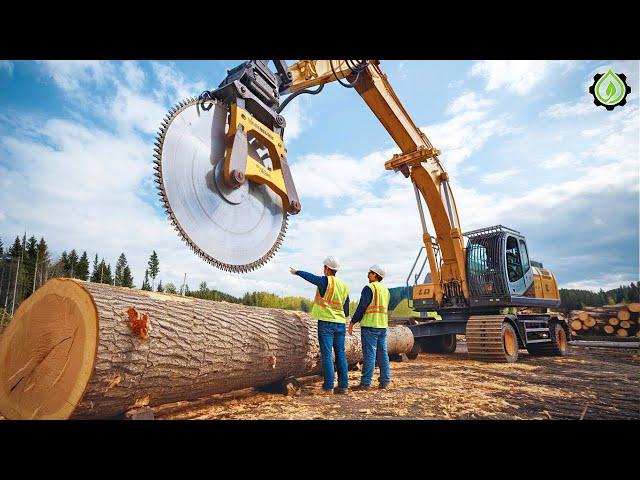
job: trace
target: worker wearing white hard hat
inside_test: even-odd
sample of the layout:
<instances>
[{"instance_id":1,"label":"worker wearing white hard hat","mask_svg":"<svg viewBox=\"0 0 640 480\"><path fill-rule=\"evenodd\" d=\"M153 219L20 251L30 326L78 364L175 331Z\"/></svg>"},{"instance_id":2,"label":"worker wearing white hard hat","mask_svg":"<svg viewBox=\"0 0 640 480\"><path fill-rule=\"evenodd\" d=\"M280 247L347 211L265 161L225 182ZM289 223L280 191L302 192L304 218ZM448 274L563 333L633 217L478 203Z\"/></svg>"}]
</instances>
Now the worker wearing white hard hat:
<instances>
[{"instance_id":1,"label":"worker wearing white hard hat","mask_svg":"<svg viewBox=\"0 0 640 480\"><path fill-rule=\"evenodd\" d=\"M317 287L316 293L310 315L318 321L318 337L321 353L324 379L323 392L328 393L345 394L348 390L348 368L345 347L346 325L346 318L349 314L349 288L344 281L335 276L340 267L340 263L334 256L324 258L323 265L323 276L317 276L308 272L301 271L291 267L290 272L301 277ZM334 389L334 370L333 351L335 351L335 361L338 374L338 387Z\"/></svg>"},{"instance_id":2,"label":"worker wearing white hard hat","mask_svg":"<svg viewBox=\"0 0 640 480\"><path fill-rule=\"evenodd\" d=\"M367 390L371 388L376 361L380 367L379 388L383 389L388 388L391 378L391 372L387 348L388 309L390 298L390 293L387 287L381 283L386 274L385 268L377 264L370 266L367 276L370 283L363 288L357 310L354 314L348 328L349 335L353 335L353 326L360 321L361 341L363 356L363 365L361 382L354 390Z\"/></svg>"}]
</instances>

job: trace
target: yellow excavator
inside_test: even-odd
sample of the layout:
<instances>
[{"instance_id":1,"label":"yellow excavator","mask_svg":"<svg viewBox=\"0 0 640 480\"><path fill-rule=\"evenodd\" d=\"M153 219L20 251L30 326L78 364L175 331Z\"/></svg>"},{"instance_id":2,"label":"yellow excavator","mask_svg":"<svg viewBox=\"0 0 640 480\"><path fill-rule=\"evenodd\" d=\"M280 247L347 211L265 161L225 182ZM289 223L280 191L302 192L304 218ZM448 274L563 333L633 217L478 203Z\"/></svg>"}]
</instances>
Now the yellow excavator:
<instances>
[{"instance_id":1,"label":"yellow excavator","mask_svg":"<svg viewBox=\"0 0 640 480\"><path fill-rule=\"evenodd\" d=\"M327 83L336 81L359 94L402 151L385 163L385 169L399 172L412 182L423 230L422 246L406 281L412 289L412 307L418 317L410 326L416 339L414 351L450 353L456 350L456 334L465 334L468 352L472 359L515 363L520 348L532 355L567 355L568 325L548 308L559 306L559 293L554 275L540 263L530 259L525 238L519 231L499 225L462 233L449 178L438 157L440 152L414 123L390 85L377 60L302 60L290 66L283 60L274 60L276 72L272 71L267 60L249 60L230 70L217 88L181 102L169 111L161 126L155 145L155 173L160 197L175 229L194 252L216 267L229 272L249 272L267 263L283 241L289 215L297 215L302 208L287 160L284 133L287 124L281 112L299 94L318 94ZM435 231L433 236L428 230L423 208L425 202ZM422 274L427 262L430 270L423 279Z\"/></svg>"}]
</instances>

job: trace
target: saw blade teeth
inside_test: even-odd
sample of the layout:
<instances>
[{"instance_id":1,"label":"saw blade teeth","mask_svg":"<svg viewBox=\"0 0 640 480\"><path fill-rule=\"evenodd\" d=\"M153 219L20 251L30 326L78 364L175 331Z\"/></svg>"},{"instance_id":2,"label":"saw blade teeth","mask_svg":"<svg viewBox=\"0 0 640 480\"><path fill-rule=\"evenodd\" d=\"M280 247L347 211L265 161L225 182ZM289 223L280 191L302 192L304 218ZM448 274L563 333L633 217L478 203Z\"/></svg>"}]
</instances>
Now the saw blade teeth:
<instances>
[{"instance_id":1,"label":"saw blade teeth","mask_svg":"<svg viewBox=\"0 0 640 480\"><path fill-rule=\"evenodd\" d=\"M280 231L273 245L261 258L247 264L241 265L228 264L213 257L198 247L182 229L166 195L164 188L162 170L162 151L165 137L172 121L180 111L192 105L199 105L200 97L194 96L187 99L170 108L168 113L162 121L155 138L154 147L154 174L156 186L161 203L168 217L168 224L177 232L179 237L191 251L210 265L224 272L245 274L260 268L270 261L282 244L288 225L288 213L284 210ZM207 99L208 104L221 104L217 99Z\"/></svg>"}]
</instances>

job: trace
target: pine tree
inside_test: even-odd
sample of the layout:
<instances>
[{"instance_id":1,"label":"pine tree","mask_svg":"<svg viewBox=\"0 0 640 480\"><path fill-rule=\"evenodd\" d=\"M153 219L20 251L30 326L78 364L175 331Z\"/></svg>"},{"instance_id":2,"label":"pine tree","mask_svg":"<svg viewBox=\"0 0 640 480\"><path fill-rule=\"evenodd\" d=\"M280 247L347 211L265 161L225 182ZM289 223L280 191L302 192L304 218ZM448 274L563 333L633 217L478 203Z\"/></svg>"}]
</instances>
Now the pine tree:
<instances>
[{"instance_id":1,"label":"pine tree","mask_svg":"<svg viewBox=\"0 0 640 480\"><path fill-rule=\"evenodd\" d=\"M207 286L207 282L204 282L203 280L199 286L199 291L202 292L207 292L208 290Z\"/></svg>"},{"instance_id":2,"label":"pine tree","mask_svg":"<svg viewBox=\"0 0 640 480\"><path fill-rule=\"evenodd\" d=\"M115 282L116 286L124 286L124 269L127 265L126 255L122 252L118 259L115 270Z\"/></svg>"},{"instance_id":3,"label":"pine tree","mask_svg":"<svg viewBox=\"0 0 640 480\"><path fill-rule=\"evenodd\" d=\"M77 278L78 266L79 259L78 256L77 252L73 249L72 249L68 256L69 268L69 277L73 278Z\"/></svg>"},{"instance_id":4,"label":"pine tree","mask_svg":"<svg viewBox=\"0 0 640 480\"><path fill-rule=\"evenodd\" d=\"M134 280L129 266L125 265L123 272L122 286L124 287L133 288L134 284Z\"/></svg>"},{"instance_id":5,"label":"pine tree","mask_svg":"<svg viewBox=\"0 0 640 480\"><path fill-rule=\"evenodd\" d=\"M16 238L13 244L9 249L9 253L13 258L17 258L21 256L22 250L22 244L18 235Z\"/></svg>"},{"instance_id":6,"label":"pine tree","mask_svg":"<svg viewBox=\"0 0 640 480\"><path fill-rule=\"evenodd\" d=\"M93 263L92 274L90 280L91 282L98 283L100 282L100 272L99 267L98 256L96 252Z\"/></svg>"},{"instance_id":7,"label":"pine tree","mask_svg":"<svg viewBox=\"0 0 640 480\"><path fill-rule=\"evenodd\" d=\"M164 287L163 289L162 281L160 280L158 285L157 288L157 292L164 292Z\"/></svg>"},{"instance_id":8,"label":"pine tree","mask_svg":"<svg viewBox=\"0 0 640 480\"><path fill-rule=\"evenodd\" d=\"M89 277L89 270L90 266L87 254L85 250L79 260L76 268L75 277L76 278L86 281Z\"/></svg>"},{"instance_id":9,"label":"pine tree","mask_svg":"<svg viewBox=\"0 0 640 480\"><path fill-rule=\"evenodd\" d=\"M1 239L0 240L0 256L2 256L4 254L3 243Z\"/></svg>"},{"instance_id":10,"label":"pine tree","mask_svg":"<svg viewBox=\"0 0 640 480\"><path fill-rule=\"evenodd\" d=\"M165 293L173 294L177 294L177 290L174 284L170 282L170 283L167 284L165 289Z\"/></svg>"},{"instance_id":11,"label":"pine tree","mask_svg":"<svg viewBox=\"0 0 640 480\"><path fill-rule=\"evenodd\" d=\"M61 272L63 277L69 277L70 275L70 264L67 252L63 251L60 258L59 262L62 267L62 272Z\"/></svg>"},{"instance_id":12,"label":"pine tree","mask_svg":"<svg viewBox=\"0 0 640 480\"><path fill-rule=\"evenodd\" d=\"M24 270L25 274L23 287L24 297L25 299L33 292L35 271L38 254L38 243L35 237L31 236L28 240L26 245L24 259Z\"/></svg>"},{"instance_id":13,"label":"pine tree","mask_svg":"<svg viewBox=\"0 0 640 480\"><path fill-rule=\"evenodd\" d=\"M105 264L104 269L102 283L112 285L114 280L112 274L112 272L110 264Z\"/></svg>"},{"instance_id":14,"label":"pine tree","mask_svg":"<svg viewBox=\"0 0 640 480\"><path fill-rule=\"evenodd\" d=\"M152 280L152 288L153 288L155 280L159 272L159 261L157 253L154 250L151 255L148 264L149 270L148 268L148 273Z\"/></svg>"},{"instance_id":15,"label":"pine tree","mask_svg":"<svg viewBox=\"0 0 640 480\"><path fill-rule=\"evenodd\" d=\"M42 236L38 244L38 263L36 275L37 276L36 281L39 287L47 280L51 261L50 254L46 242Z\"/></svg>"},{"instance_id":16,"label":"pine tree","mask_svg":"<svg viewBox=\"0 0 640 480\"><path fill-rule=\"evenodd\" d=\"M141 289L144 290L148 291L152 291L152 288L150 284L149 283L149 274L148 270L145 270L145 276L142 285Z\"/></svg>"}]
</instances>

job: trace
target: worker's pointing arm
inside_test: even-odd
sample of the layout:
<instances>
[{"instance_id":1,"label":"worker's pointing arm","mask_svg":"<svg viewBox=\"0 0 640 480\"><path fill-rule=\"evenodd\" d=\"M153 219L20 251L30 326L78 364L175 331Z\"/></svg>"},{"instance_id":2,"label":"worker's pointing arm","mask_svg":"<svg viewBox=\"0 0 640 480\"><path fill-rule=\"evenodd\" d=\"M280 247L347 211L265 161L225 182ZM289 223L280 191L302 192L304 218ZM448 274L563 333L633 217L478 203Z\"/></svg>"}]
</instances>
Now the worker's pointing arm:
<instances>
[{"instance_id":1,"label":"worker's pointing arm","mask_svg":"<svg viewBox=\"0 0 640 480\"><path fill-rule=\"evenodd\" d=\"M328 283L327 277L323 276L317 276L308 272L297 270L291 267L290 270L291 273L299 276L310 283L311 283L318 287L320 295L324 297Z\"/></svg>"}]
</instances>

